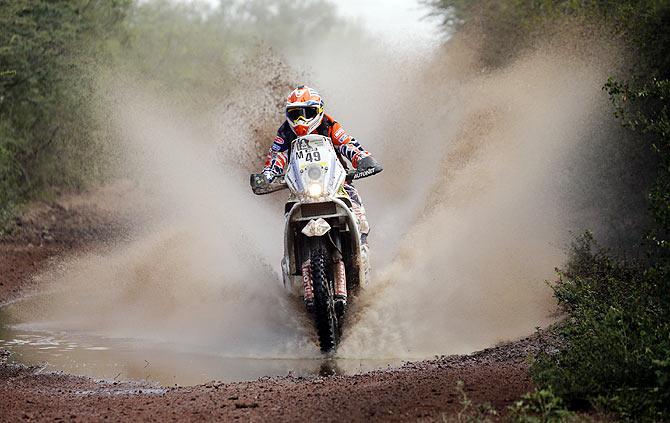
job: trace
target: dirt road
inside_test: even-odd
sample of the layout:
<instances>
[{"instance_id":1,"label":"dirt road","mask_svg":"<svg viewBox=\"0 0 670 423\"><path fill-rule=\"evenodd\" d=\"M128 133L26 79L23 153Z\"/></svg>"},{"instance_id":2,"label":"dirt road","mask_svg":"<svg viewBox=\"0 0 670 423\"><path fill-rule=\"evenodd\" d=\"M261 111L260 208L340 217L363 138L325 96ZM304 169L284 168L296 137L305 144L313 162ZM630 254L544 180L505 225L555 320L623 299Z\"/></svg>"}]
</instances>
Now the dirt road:
<instances>
[{"instance_id":1,"label":"dirt road","mask_svg":"<svg viewBox=\"0 0 670 423\"><path fill-rule=\"evenodd\" d=\"M465 356L450 356L428 361L407 363L401 369L378 371L352 376L330 376L333 372L328 361L324 361L321 376L268 378L251 382L229 383L212 382L192 387L163 387L136 381L102 381L55 373L46 373L40 368L6 364L7 352L2 350L0 357L0 421L45 420L57 421L102 420L140 420L157 421L180 420L309 421L404 421L409 420L442 421L454 418L463 409L462 396L456 388L458 381L463 381L468 398L475 403L489 402L500 411L533 387L527 373L527 357L542 348L542 340L536 335L525 339ZM17 223L14 233L4 236L0 242L0 304L19 297L31 284L30 276L48 264L49 258L91 247L123 234L128 224L95 208L69 207L59 203L39 206Z\"/></svg>"}]
</instances>

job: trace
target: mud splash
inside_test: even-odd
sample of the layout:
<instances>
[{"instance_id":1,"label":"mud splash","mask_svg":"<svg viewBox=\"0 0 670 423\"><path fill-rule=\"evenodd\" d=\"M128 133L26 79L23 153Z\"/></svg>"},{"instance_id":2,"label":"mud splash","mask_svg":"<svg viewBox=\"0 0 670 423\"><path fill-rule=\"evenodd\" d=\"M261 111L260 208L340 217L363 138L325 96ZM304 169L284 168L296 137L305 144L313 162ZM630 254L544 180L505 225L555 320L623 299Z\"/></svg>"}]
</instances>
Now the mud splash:
<instances>
[{"instance_id":1,"label":"mud splash","mask_svg":"<svg viewBox=\"0 0 670 423\"><path fill-rule=\"evenodd\" d=\"M530 53L503 69L483 72L468 64L473 52L456 40L432 57L358 60L374 78L355 77L355 72L327 82L335 85L348 84L354 91L367 93L346 120L348 127L362 129L360 139L391 171L359 184L373 228L370 236L376 280L355 306L355 315L346 331L339 354L346 357L408 357L423 358L434 354L470 352L507 339L519 338L552 321L555 305L545 281L554 278L554 267L561 264L571 230L582 230L569 225L576 220L590 228L601 228L599 205L586 209L566 199L566 192L592 193L593 188L575 185L573 158L580 151L596 148L595 140L605 138L616 124L608 115L607 100L601 89L613 56L607 51L591 56L548 47ZM348 98L335 94L331 102L342 105ZM599 187L611 186L614 182L602 180ZM400 72L387 72L383 69L404 69Z\"/></svg>"},{"instance_id":2,"label":"mud splash","mask_svg":"<svg viewBox=\"0 0 670 423\"><path fill-rule=\"evenodd\" d=\"M38 295L10 307L10 313L21 322L33 322L33 327L50 330L88 331L99 336L126 337L219 346L222 354L251 357L312 356L317 353L310 340L308 327L282 291L273 265L281 253L266 240L281 238L281 216L272 213L273 207L261 206L240 180L248 179L239 170L221 167L216 158L216 150L177 113L172 113L142 94L140 87L130 91L117 87L123 107L113 108L120 103L111 102L109 107L128 152L127 170L144 194L140 210L150 216L130 241L108 251L65 259L56 268L39 276L42 289L49 291L48 295Z\"/></svg>"},{"instance_id":3,"label":"mud splash","mask_svg":"<svg viewBox=\"0 0 670 423\"><path fill-rule=\"evenodd\" d=\"M351 44L343 60L356 66L332 67L330 54L314 55L308 63L291 63L309 69L302 81L321 89L329 111L386 165L386 173L359 183L372 226L374 280L353 306L338 356L352 359L415 358L472 351L506 339L524 336L550 321L554 305L545 282L563 258L562 247L571 228L566 225L583 211L563 201L571 154L600 129L593 123L607 121L601 85L606 76L606 59L595 61L563 51L539 49L500 71L478 72L468 63L472 52L455 43L444 51L409 51L399 54ZM233 113L194 120L193 115L132 79L115 81L104 89L104 114L122 142L125 172L143 194L137 210L146 216L132 239L108 251L65 259L59 265L39 277L44 294L13 305L9 311L15 320L30 323L30 330L79 332L92 336L170 344L216 352L217 357L267 359L318 359L311 323L297 302L285 296L278 276L282 233L281 194L262 198L252 196L247 186L250 156L258 146L238 148L221 143L221 128L239 128L235 137L224 140L235 145L256 136L241 124L246 118ZM267 97L256 99L267 106ZM266 114L277 113L269 106Z\"/></svg>"},{"instance_id":4,"label":"mud splash","mask_svg":"<svg viewBox=\"0 0 670 423\"><path fill-rule=\"evenodd\" d=\"M0 347L11 352L10 362L35 366L38 373L53 371L58 371L105 380L141 380L158 383L163 386L183 386L200 384L214 380L226 382L249 381L264 377L292 375L296 377L344 375L358 374L378 369L387 369L401 365L401 360L367 360L314 357L310 358L282 358L224 357L218 351L195 345L150 341L143 339L99 337L84 333L61 331L56 332L36 330L28 325L0 326Z\"/></svg>"}]
</instances>

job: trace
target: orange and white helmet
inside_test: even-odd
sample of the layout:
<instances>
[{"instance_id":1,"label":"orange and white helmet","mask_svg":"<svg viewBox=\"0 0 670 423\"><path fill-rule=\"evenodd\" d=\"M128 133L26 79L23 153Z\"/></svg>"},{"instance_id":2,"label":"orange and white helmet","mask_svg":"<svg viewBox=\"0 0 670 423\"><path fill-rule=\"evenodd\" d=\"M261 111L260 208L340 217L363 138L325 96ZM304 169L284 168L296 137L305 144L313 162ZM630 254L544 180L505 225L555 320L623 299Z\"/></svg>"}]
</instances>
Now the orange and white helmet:
<instances>
[{"instance_id":1,"label":"orange and white helmet","mask_svg":"<svg viewBox=\"0 0 670 423\"><path fill-rule=\"evenodd\" d=\"M321 124L324 115L323 104L321 97L317 91L307 86L301 85L291 92L287 99L286 108L286 119L295 134L299 136L303 136L311 133Z\"/></svg>"}]
</instances>

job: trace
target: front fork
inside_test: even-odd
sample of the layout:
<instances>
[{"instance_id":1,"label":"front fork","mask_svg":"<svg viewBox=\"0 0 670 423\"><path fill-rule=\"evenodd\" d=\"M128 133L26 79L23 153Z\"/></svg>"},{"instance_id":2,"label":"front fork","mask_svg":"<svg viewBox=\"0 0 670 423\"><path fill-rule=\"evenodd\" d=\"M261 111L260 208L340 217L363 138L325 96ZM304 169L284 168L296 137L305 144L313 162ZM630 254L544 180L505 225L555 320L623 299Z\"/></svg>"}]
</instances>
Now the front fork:
<instances>
[{"instance_id":1,"label":"front fork","mask_svg":"<svg viewBox=\"0 0 670 423\"><path fill-rule=\"evenodd\" d=\"M346 302L347 296L346 276L344 263L341 257L333 262L334 292L336 299ZM314 300L314 291L311 266L311 262L308 258L302 265L302 270L303 290L304 300L308 308L310 308Z\"/></svg>"},{"instance_id":2,"label":"front fork","mask_svg":"<svg viewBox=\"0 0 670 423\"><path fill-rule=\"evenodd\" d=\"M302 272L303 288L304 300L309 309L313 304L314 298L313 282L312 277L311 264L311 260L307 259L302 266Z\"/></svg>"}]
</instances>

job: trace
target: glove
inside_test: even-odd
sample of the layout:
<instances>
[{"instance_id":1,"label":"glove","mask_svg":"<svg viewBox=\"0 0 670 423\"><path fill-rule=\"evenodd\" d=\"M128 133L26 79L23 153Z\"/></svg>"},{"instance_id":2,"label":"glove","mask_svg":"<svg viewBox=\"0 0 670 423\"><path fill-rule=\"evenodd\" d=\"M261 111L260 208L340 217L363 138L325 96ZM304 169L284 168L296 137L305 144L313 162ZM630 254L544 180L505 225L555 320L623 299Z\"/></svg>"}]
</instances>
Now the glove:
<instances>
[{"instance_id":1,"label":"glove","mask_svg":"<svg viewBox=\"0 0 670 423\"><path fill-rule=\"evenodd\" d=\"M252 174L250 178L250 183L252 190L256 193L261 192L264 188L264 186L270 183L275 177L271 175L266 173L261 173L259 174Z\"/></svg>"},{"instance_id":2,"label":"glove","mask_svg":"<svg viewBox=\"0 0 670 423\"><path fill-rule=\"evenodd\" d=\"M269 172L265 172L261 174L265 177L265 179L268 184L272 182L276 177L277 176Z\"/></svg>"},{"instance_id":3,"label":"glove","mask_svg":"<svg viewBox=\"0 0 670 423\"><path fill-rule=\"evenodd\" d=\"M252 174L250 177L250 184L253 192L258 195L267 194L286 188L287 186L283 179L283 175L279 175L269 174L264 172L259 174Z\"/></svg>"}]
</instances>

